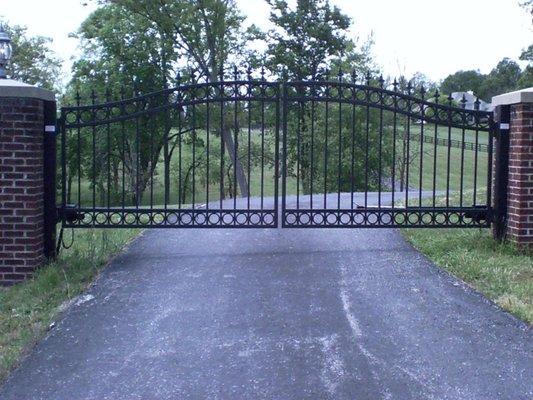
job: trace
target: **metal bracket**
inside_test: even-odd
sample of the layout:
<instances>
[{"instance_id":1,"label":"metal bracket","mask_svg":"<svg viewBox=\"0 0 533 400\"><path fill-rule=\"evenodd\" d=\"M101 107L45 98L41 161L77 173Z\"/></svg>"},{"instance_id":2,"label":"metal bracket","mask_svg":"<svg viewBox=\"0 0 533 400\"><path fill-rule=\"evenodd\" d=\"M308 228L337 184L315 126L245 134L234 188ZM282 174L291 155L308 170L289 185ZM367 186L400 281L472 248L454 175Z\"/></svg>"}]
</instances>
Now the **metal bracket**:
<instances>
[{"instance_id":1,"label":"metal bracket","mask_svg":"<svg viewBox=\"0 0 533 400\"><path fill-rule=\"evenodd\" d=\"M475 208L479 208L479 212L478 210L470 210L465 212L464 215L467 218L469 218L477 222L487 221L487 223L490 216L490 212L487 210L486 206L474 205L472 206Z\"/></svg>"},{"instance_id":2,"label":"metal bracket","mask_svg":"<svg viewBox=\"0 0 533 400\"><path fill-rule=\"evenodd\" d=\"M78 207L79 208L77 204L68 204L63 208L58 208L58 213L60 216L62 221L65 221L69 223L73 223L77 221L81 221L85 218L85 214L78 211Z\"/></svg>"}]
</instances>

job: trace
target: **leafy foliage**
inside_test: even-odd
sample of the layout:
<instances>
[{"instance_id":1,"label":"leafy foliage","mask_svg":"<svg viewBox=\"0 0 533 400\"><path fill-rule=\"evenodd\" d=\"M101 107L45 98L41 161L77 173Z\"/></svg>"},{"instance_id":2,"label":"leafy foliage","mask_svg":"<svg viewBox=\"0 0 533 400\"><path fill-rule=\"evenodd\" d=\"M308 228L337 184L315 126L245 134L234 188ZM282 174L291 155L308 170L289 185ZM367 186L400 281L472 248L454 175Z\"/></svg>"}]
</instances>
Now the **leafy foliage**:
<instances>
[{"instance_id":1,"label":"leafy foliage","mask_svg":"<svg viewBox=\"0 0 533 400\"><path fill-rule=\"evenodd\" d=\"M218 81L221 68L231 62L242 64L253 53L248 44L255 39L268 39L266 66L272 75L289 77L293 79L324 78L330 68L355 69L359 71L370 71L369 42L360 47L345 34L352 22L339 9L322 0L299 1L293 10L283 1L268 1L272 8L271 20L277 28L261 35L255 27L243 28L243 19L234 0L162 0L158 3L127 0L101 0L101 6L83 24L76 36L81 39L83 54L74 65L73 78L67 95L71 102L78 102L75 92L92 102L149 92L176 85L176 72L182 72L188 81ZM239 116L235 119L228 114L222 123L213 112L211 119L212 126L224 127L215 134L226 146L224 161L227 177L216 177L217 169L211 168L207 177L205 167L205 142L199 132L205 128L206 105L198 104L193 118L189 108L152 113L150 119L140 118L137 127L134 120L104 128L82 128L79 136L74 132L68 139L67 149L76 149L79 144L86 156L81 157L74 152L68 153L70 174L69 187L73 184L72 177L86 178L102 197L111 195L105 192L106 183L115 195L120 192L118 176L125 175L127 182L125 190L132 204L139 204L152 176L161 172L157 167L163 153L164 165L169 165L173 154L180 153L184 181L180 183L180 201L184 202L192 189L187 173L194 167L201 183L223 178L227 186L225 193L231 194L232 179L236 179L244 195L249 167L244 165L240 153L247 148L239 144L239 157L233 158L234 141L240 134L240 120L246 108L239 107ZM267 125L273 125L274 111L269 105L265 110ZM348 135L350 123L347 119L340 131ZM258 151L251 151L252 164L257 163ZM296 156L294 147L288 153L292 164ZM307 110L301 124L308 126L309 114ZM375 114L371 112L369 126L376 125ZM257 121L259 109L252 108L253 119ZM324 105L318 105L318 116L323 116ZM138 112L155 107L148 102ZM363 124L359 112L354 123ZM173 162L172 170L163 173L177 173ZM217 95L219 88L215 87L213 95Z\"/></svg>"},{"instance_id":2,"label":"leafy foliage","mask_svg":"<svg viewBox=\"0 0 533 400\"><path fill-rule=\"evenodd\" d=\"M489 102L493 96L511 91L529 87L533 85L531 78L531 66L528 66L522 71L518 63L508 58L503 58L490 73L485 75L476 70L464 71L459 71L450 75L444 79L440 86L442 93L449 94L453 92L466 91L472 91L481 98ZM532 55L527 52L531 52L531 48L522 53L521 60L527 60Z\"/></svg>"},{"instance_id":3,"label":"leafy foliage","mask_svg":"<svg viewBox=\"0 0 533 400\"><path fill-rule=\"evenodd\" d=\"M467 91L471 90L475 93L479 95L481 92L481 88L483 84L484 79L484 75L476 70L470 70L468 71L459 71L446 77L441 84L440 87L441 92L445 94L451 94L452 92Z\"/></svg>"},{"instance_id":4,"label":"leafy foliage","mask_svg":"<svg viewBox=\"0 0 533 400\"><path fill-rule=\"evenodd\" d=\"M111 4L99 8L89 16L78 31L77 36L81 41L83 56L73 65L73 76L67 95L71 102L80 100L74 98L78 93L84 101L94 103L125 96L131 97L139 93L146 93L170 86L172 71L172 61L174 54L172 43L164 40L157 30L150 22L138 15L125 12L124 8ZM95 162L89 157L81 159L75 154L68 154L70 163L71 175L82 174L91 178L93 184L103 186L108 174L117 177L120 168L124 169L128 184L126 190L134 203L140 201L150 176L155 170L159 156L170 127L164 124L161 115L153 117L149 122L146 118L139 120L140 126L150 126L150 130L136 128L134 121L127 121L123 127L116 125L110 127L110 133L100 129L94 133L89 129L83 129L80 135L85 154L89 154L92 145ZM70 135L68 149L77 149L78 136ZM155 107L153 103L147 102L143 107L148 108ZM94 144L91 142L92 134L96 136ZM113 182L118 186L118 180L113 178ZM113 192L119 191L115 186Z\"/></svg>"},{"instance_id":5,"label":"leafy foliage","mask_svg":"<svg viewBox=\"0 0 533 400\"><path fill-rule=\"evenodd\" d=\"M336 80L337 76L331 76L329 71L342 69L362 73L369 72L372 67L369 55L371 42L363 45L360 49L354 41L348 38L347 32L352 23L351 19L341 12L339 8L323 0L298 0L293 8L285 0L267 0L271 7L270 20L274 27L266 34L267 43L266 64L275 76L292 81L300 82L308 80ZM342 155L351 153L350 143L363 143L363 129L351 130L355 126L364 126L366 116L359 111L352 115L351 110L344 110L344 118L339 104L315 103L308 102L300 104L286 116L288 131L298 132L299 142L296 135L289 135L286 149L288 173L293 176L300 175L304 193L317 192L324 190L349 190L352 185L354 189L361 188L363 184L359 177L352 176L353 164L356 159L361 164L356 167L360 170L365 157L357 157L353 160ZM312 95L314 88L298 85L290 88L299 97ZM379 156L375 152L369 161L370 171L376 171ZM368 123L374 127L377 123L375 113L370 113ZM332 122L332 115L342 114L339 121ZM323 91L331 88L322 87L315 90ZM328 158L328 146L331 153ZM339 184L339 173L342 179Z\"/></svg>"},{"instance_id":6,"label":"leafy foliage","mask_svg":"<svg viewBox=\"0 0 533 400\"><path fill-rule=\"evenodd\" d=\"M480 97L490 100L493 96L515 90L520 88L518 84L522 73L519 65L514 61L504 57L497 65L485 78L481 88Z\"/></svg>"},{"instance_id":7,"label":"leafy foliage","mask_svg":"<svg viewBox=\"0 0 533 400\"><path fill-rule=\"evenodd\" d=\"M520 60L524 61L533 62L533 44L523 51L520 57Z\"/></svg>"},{"instance_id":8,"label":"leafy foliage","mask_svg":"<svg viewBox=\"0 0 533 400\"><path fill-rule=\"evenodd\" d=\"M140 2L136 0L105 0L103 4L114 4L120 7L124 13L141 18L152 26L165 43L172 45L175 53L172 61L176 63L184 61L203 77L207 77L215 81L220 69L230 60L236 62L240 61L246 53L246 42L251 39L255 28L243 29L242 25L244 18L240 13L235 0L200 0L196 1L182 0L163 0L156 2Z\"/></svg>"},{"instance_id":9,"label":"leafy foliage","mask_svg":"<svg viewBox=\"0 0 533 400\"><path fill-rule=\"evenodd\" d=\"M349 48L350 42L346 35L346 31L350 26L351 22L349 17L345 15L336 7L331 7L328 1L318 0L298 0L295 8L290 8L285 0L267 0L272 8L269 20L276 26L268 34L267 65L279 75L284 74L286 78L296 80L313 79L320 79L324 76L332 59L342 57Z\"/></svg>"},{"instance_id":10,"label":"leafy foliage","mask_svg":"<svg viewBox=\"0 0 533 400\"><path fill-rule=\"evenodd\" d=\"M245 30L242 26L244 18L240 13L236 4L235 0L162 0L158 2L140 2L136 0L102 0L102 4L114 5L120 8L124 14L128 14L140 18L154 29L159 39L172 49L173 55L167 62L167 66L171 65L176 68L185 62L192 70L198 78L208 79L212 82L216 81L222 68L230 61L237 63L242 62L247 51L247 42L252 39L257 32L255 26ZM229 154L234 147L231 131L237 128L226 124L226 128L220 133ZM241 192L245 194L247 185L243 167L239 161L235 160L238 180Z\"/></svg>"},{"instance_id":11,"label":"leafy foliage","mask_svg":"<svg viewBox=\"0 0 533 400\"><path fill-rule=\"evenodd\" d=\"M61 60L54 53L50 47L52 40L49 38L41 36L30 37L27 33L27 28L22 26L16 25L10 26L6 24L5 29L12 41L13 52L13 56L11 61L7 67L8 76L15 80L42 87L50 90L59 91L61 78Z\"/></svg>"}]
</instances>

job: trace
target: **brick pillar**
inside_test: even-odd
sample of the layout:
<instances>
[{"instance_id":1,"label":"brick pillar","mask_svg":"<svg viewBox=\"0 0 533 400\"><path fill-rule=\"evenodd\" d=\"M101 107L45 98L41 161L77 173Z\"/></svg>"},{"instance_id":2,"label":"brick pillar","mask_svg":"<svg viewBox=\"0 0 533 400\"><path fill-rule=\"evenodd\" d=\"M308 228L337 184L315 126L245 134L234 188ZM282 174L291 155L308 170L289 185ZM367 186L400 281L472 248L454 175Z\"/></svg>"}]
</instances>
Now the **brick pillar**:
<instances>
[{"instance_id":1,"label":"brick pillar","mask_svg":"<svg viewBox=\"0 0 533 400\"><path fill-rule=\"evenodd\" d=\"M509 115L509 126L504 125L500 127L503 132L509 133L509 162L507 192L507 209L505 233L507 238L522 247L533 248L533 88L527 89L498 96L493 98L493 105L504 109Z\"/></svg>"},{"instance_id":2,"label":"brick pillar","mask_svg":"<svg viewBox=\"0 0 533 400\"><path fill-rule=\"evenodd\" d=\"M10 285L28 278L45 260L45 221L44 216L45 200L44 166L45 110L50 104L54 104L54 96L52 92L10 80L0 79L0 285Z\"/></svg>"}]
</instances>

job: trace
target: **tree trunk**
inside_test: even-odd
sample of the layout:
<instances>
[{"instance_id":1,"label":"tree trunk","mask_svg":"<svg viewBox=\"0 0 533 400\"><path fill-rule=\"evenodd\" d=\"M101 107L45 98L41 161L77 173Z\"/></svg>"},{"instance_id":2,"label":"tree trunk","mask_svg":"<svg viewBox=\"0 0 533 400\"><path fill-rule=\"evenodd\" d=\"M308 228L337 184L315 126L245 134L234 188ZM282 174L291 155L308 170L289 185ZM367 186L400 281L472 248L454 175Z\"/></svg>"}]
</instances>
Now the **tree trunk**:
<instances>
[{"instance_id":1,"label":"tree trunk","mask_svg":"<svg viewBox=\"0 0 533 400\"><path fill-rule=\"evenodd\" d=\"M71 174L68 175L67 190L67 203L70 204L72 200L72 189L73 175ZM78 206L80 206L79 204Z\"/></svg>"},{"instance_id":2,"label":"tree trunk","mask_svg":"<svg viewBox=\"0 0 533 400\"><path fill-rule=\"evenodd\" d=\"M249 197L248 188L246 174L243 167L241 162L238 156L235 152L236 151L235 144L233 137L231 133L231 130L224 126L221 131L221 136L224 143L227 151L229 154L231 162L234 166L236 172L237 182L240 189L241 197Z\"/></svg>"},{"instance_id":3,"label":"tree trunk","mask_svg":"<svg viewBox=\"0 0 533 400\"><path fill-rule=\"evenodd\" d=\"M248 188L248 184L246 174L238 155L235 158L235 145L231 131L226 125L222 119L221 122L221 139L225 146L232 164L235 162L237 181L240 191L242 197L249 197ZM214 59L210 59L210 71L206 71L206 72L211 82L217 82L218 78L217 74L219 70L219 66ZM221 96L220 86L216 85L215 87L216 97ZM223 178L221 177L222 181L221 183L223 187ZM234 127L234 129L238 129L238 127Z\"/></svg>"}]
</instances>

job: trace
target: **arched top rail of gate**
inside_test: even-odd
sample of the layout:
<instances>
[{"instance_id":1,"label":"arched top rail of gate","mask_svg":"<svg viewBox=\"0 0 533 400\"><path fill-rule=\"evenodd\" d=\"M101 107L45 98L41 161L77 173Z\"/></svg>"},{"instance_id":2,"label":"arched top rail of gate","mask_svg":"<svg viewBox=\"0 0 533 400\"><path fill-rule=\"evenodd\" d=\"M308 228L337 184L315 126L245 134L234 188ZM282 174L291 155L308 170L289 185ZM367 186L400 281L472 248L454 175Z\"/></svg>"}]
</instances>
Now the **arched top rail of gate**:
<instances>
[{"instance_id":1,"label":"arched top rail of gate","mask_svg":"<svg viewBox=\"0 0 533 400\"><path fill-rule=\"evenodd\" d=\"M409 87L405 90L399 90L397 84L391 84L392 88L384 87L380 80L375 86L368 82L364 85L340 80L287 82L286 85L285 96L290 103L327 102L334 104L347 104L387 111L429 123L462 129L485 131L489 131L492 112L479 110L480 102L478 98L473 104L474 109L467 109L465 97L456 105L452 98L441 95L438 91L432 92L426 92L423 88L415 91Z\"/></svg>"},{"instance_id":2,"label":"arched top rail of gate","mask_svg":"<svg viewBox=\"0 0 533 400\"><path fill-rule=\"evenodd\" d=\"M493 112L479 110L480 100L473 102L474 109L467 109L465 98L457 104L449 97L422 90L413 91L410 87L400 90L396 83L385 87L381 79L374 85L369 81L362 83L349 82L344 80L274 81L262 79L253 79L249 75L248 79L221 80L213 82L204 82L180 85L174 88L157 91L129 98L98 103L93 95L90 104L62 107L62 122L67 129L101 125L137 118L144 115L162 112L174 108L184 108L196 105L240 101L284 102L293 103L314 103L329 102L333 104L346 104L377 109L406 116L424 122L463 129L489 131Z\"/></svg>"},{"instance_id":3,"label":"arched top rail of gate","mask_svg":"<svg viewBox=\"0 0 533 400\"><path fill-rule=\"evenodd\" d=\"M164 112L169 109L182 108L210 103L258 101L274 103L279 101L280 95L280 84L276 82L271 82L264 80L239 80L207 82L180 85L174 88L152 92L147 94L124 99L99 103L75 106L66 106L62 108L62 117L66 128L76 128L114 123L130 119L134 119L144 115Z\"/></svg>"}]
</instances>

